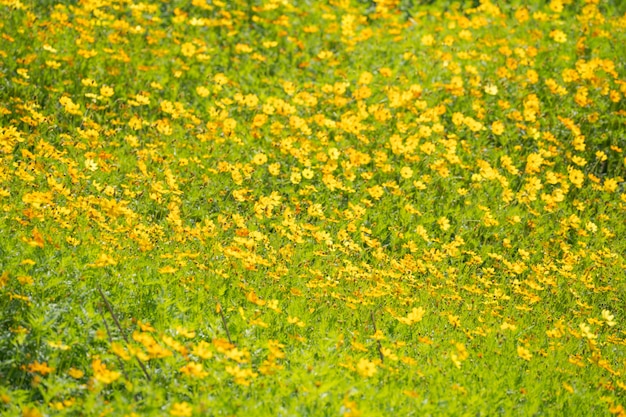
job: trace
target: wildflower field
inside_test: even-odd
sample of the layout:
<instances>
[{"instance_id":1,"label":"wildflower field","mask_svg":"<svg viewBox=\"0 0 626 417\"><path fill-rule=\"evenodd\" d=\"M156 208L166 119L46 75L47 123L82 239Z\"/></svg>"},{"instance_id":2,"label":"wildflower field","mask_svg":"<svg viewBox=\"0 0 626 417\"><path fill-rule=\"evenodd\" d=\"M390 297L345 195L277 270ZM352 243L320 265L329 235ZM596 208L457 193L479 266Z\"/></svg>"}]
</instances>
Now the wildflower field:
<instances>
[{"instance_id":1,"label":"wildflower field","mask_svg":"<svg viewBox=\"0 0 626 417\"><path fill-rule=\"evenodd\" d=\"M416 0L145 0L0 0L0 416L195 416L564 415L577 416L626 415L626 4L610 0L511 2Z\"/></svg>"}]
</instances>

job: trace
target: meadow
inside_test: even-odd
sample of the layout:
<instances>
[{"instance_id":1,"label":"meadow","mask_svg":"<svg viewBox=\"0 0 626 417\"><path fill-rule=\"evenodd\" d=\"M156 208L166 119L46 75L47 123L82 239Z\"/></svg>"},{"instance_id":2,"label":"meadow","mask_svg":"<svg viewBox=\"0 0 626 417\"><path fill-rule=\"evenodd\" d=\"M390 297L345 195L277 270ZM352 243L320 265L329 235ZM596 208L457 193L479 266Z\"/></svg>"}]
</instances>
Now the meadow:
<instances>
[{"instance_id":1,"label":"meadow","mask_svg":"<svg viewBox=\"0 0 626 417\"><path fill-rule=\"evenodd\" d=\"M399 0L77 0L0 0L0 416L21 416L440 416L626 416L626 5L612 0L487 1Z\"/></svg>"}]
</instances>

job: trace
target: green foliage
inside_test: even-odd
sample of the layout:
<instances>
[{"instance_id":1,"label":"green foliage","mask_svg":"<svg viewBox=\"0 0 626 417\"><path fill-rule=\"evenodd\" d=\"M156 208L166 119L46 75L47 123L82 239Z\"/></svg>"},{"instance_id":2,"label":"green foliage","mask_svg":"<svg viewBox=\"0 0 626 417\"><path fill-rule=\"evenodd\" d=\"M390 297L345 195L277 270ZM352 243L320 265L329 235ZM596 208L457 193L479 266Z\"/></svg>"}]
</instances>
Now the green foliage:
<instances>
[{"instance_id":1,"label":"green foliage","mask_svg":"<svg viewBox=\"0 0 626 417\"><path fill-rule=\"evenodd\" d=\"M622 415L626 358L624 331L625 171L626 18L621 2L569 1L489 3L476 1L334 0L327 2L277 0L129 2L119 0L43 2L0 0L0 235L0 401L1 415L286 415Z\"/></svg>"}]
</instances>

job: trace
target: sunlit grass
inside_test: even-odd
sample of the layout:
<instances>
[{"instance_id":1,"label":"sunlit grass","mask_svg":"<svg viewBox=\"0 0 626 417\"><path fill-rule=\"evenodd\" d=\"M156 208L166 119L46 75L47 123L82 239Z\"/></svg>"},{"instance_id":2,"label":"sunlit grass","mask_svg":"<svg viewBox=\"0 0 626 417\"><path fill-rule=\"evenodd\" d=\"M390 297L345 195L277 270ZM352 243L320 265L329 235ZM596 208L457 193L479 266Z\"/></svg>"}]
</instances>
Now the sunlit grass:
<instances>
[{"instance_id":1,"label":"sunlit grass","mask_svg":"<svg viewBox=\"0 0 626 417\"><path fill-rule=\"evenodd\" d=\"M553 0L540 5L401 1L180 1L135 3L123 0L40 2L0 0L0 345L0 412L9 415L346 415L624 415L626 358L624 324L626 229L625 165L626 15L617 2Z\"/></svg>"}]
</instances>

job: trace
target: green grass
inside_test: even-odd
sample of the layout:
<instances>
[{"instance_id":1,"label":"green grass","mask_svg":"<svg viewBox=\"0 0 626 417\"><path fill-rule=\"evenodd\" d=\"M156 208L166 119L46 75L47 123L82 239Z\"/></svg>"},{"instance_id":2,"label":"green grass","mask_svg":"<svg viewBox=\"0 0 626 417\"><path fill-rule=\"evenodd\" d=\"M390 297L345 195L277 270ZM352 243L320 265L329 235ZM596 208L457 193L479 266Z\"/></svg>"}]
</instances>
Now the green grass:
<instances>
[{"instance_id":1,"label":"green grass","mask_svg":"<svg viewBox=\"0 0 626 417\"><path fill-rule=\"evenodd\" d=\"M0 185L0 414L9 416L78 415L312 415L316 416L437 415L623 415L626 356L624 330L625 176L626 15L618 2L550 2L496 7L490 3L431 1L182 1L131 3L122 1L30 2L0 0Z\"/></svg>"}]
</instances>

